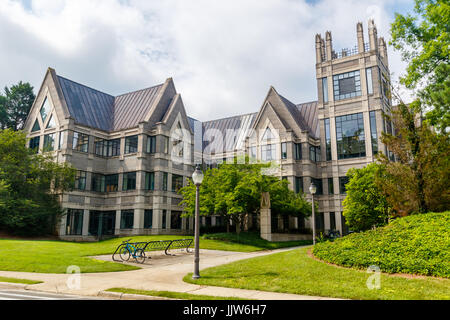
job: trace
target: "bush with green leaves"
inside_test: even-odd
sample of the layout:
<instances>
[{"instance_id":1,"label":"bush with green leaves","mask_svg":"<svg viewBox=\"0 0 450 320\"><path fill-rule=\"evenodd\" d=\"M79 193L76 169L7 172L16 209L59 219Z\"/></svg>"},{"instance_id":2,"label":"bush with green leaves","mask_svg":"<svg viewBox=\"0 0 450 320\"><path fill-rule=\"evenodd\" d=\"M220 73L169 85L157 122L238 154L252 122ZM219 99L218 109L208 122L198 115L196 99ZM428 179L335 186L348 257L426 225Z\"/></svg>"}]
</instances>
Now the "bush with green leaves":
<instances>
[{"instance_id":1,"label":"bush with green leaves","mask_svg":"<svg viewBox=\"0 0 450 320\"><path fill-rule=\"evenodd\" d=\"M391 273L406 273L450 278L450 211L446 212L413 215L396 219L386 226L360 233L354 233L331 242L318 243L312 251L315 256L325 261L346 267L365 268L374 265L378 266L381 271Z\"/></svg>"}]
</instances>

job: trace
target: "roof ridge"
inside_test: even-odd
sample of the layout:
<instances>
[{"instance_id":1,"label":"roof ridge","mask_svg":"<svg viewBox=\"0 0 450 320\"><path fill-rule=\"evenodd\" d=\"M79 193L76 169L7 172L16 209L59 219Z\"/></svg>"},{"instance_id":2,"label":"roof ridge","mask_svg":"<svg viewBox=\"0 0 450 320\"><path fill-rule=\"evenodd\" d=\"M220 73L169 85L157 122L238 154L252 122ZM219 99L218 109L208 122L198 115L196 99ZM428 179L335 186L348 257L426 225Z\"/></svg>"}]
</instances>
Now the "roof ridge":
<instances>
[{"instance_id":1,"label":"roof ridge","mask_svg":"<svg viewBox=\"0 0 450 320\"><path fill-rule=\"evenodd\" d=\"M96 91L103 94L107 95L113 98L115 97L112 95L99 90L83 84L70 79L64 77L57 74L57 77L71 82L84 87L94 91Z\"/></svg>"},{"instance_id":2,"label":"roof ridge","mask_svg":"<svg viewBox=\"0 0 450 320\"><path fill-rule=\"evenodd\" d=\"M211 122L215 121L224 120L237 117L241 117L245 116L250 115L258 114L258 112L250 112L252 113L248 113L232 116L231 116L223 118L216 119L204 121L201 123ZM198 119L197 121L199 121Z\"/></svg>"},{"instance_id":3,"label":"roof ridge","mask_svg":"<svg viewBox=\"0 0 450 320\"><path fill-rule=\"evenodd\" d=\"M155 85L154 85L150 87L145 88L133 91L132 91L125 93L115 96L115 98L130 94L139 92L155 88L155 87L162 86L165 84L163 83Z\"/></svg>"},{"instance_id":4,"label":"roof ridge","mask_svg":"<svg viewBox=\"0 0 450 320\"><path fill-rule=\"evenodd\" d=\"M318 100L315 100L313 101L306 102L302 103L298 103L294 105L298 106L301 105L314 103L318 103Z\"/></svg>"}]
</instances>

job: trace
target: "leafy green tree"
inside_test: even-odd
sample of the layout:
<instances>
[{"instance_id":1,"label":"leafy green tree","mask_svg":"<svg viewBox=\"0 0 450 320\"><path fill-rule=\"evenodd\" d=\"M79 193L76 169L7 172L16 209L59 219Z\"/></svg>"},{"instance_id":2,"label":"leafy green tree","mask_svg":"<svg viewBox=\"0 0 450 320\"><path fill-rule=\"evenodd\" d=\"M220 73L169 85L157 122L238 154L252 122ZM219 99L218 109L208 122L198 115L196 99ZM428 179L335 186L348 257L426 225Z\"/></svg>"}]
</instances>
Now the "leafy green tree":
<instances>
[{"instance_id":1,"label":"leafy green tree","mask_svg":"<svg viewBox=\"0 0 450 320\"><path fill-rule=\"evenodd\" d=\"M21 81L17 84L10 87L12 88L4 87L5 95L0 95L0 129L11 128L16 131L22 129L35 98L33 91L33 87L28 83L23 83Z\"/></svg>"},{"instance_id":2,"label":"leafy green tree","mask_svg":"<svg viewBox=\"0 0 450 320\"><path fill-rule=\"evenodd\" d=\"M74 182L76 170L66 163L61 164L56 162L52 153L35 154L26 147L26 137L24 133L14 131L10 129L0 130L0 229L13 233L24 235L38 235L52 233L63 212L60 206L58 196L64 191L71 189Z\"/></svg>"},{"instance_id":3,"label":"leafy green tree","mask_svg":"<svg viewBox=\"0 0 450 320\"><path fill-rule=\"evenodd\" d=\"M288 182L273 176L261 173L264 168L268 168L271 164L249 164L248 161L244 164L239 164L236 160L234 164L225 163L216 168L206 170L204 179L200 189L200 215L220 215L224 217L226 221L232 220L236 226L236 232L239 233L245 216L248 214L258 214L260 209L261 192L269 192L271 197L271 206L273 214L284 214L300 216L308 216L311 212L311 205L305 200L301 194L295 194L288 186ZM195 186L191 181L179 191L183 196L182 204L185 210L185 216L193 216L195 211Z\"/></svg>"},{"instance_id":4,"label":"leafy green tree","mask_svg":"<svg viewBox=\"0 0 450 320\"><path fill-rule=\"evenodd\" d=\"M379 227L387 224L391 212L391 208L376 181L377 176L382 175L384 167L376 163L372 163L361 169L353 168L346 173L350 180L346 185L346 189L347 195L343 202L344 209L343 214L350 229L357 231L363 231L371 229L373 227Z\"/></svg>"},{"instance_id":5,"label":"leafy green tree","mask_svg":"<svg viewBox=\"0 0 450 320\"><path fill-rule=\"evenodd\" d=\"M426 112L426 117L431 124L442 131L446 131L450 125L450 50L449 46L450 40L450 2L446 0L415 0L414 14L402 15L397 13L394 21L391 26L392 46L401 52L403 60L408 63L407 72L399 81L408 88L416 90L418 94L418 99L412 106Z\"/></svg>"}]
</instances>

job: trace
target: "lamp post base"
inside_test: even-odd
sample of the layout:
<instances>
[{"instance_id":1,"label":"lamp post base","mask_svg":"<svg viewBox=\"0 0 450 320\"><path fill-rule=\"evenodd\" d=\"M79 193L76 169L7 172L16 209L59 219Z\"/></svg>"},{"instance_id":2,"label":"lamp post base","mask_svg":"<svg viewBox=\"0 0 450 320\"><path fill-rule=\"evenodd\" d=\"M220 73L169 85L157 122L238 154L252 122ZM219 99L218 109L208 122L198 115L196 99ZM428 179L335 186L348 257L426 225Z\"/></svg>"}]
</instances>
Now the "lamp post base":
<instances>
[{"instance_id":1,"label":"lamp post base","mask_svg":"<svg viewBox=\"0 0 450 320\"><path fill-rule=\"evenodd\" d=\"M193 275L192 278L193 279L195 280L200 278L200 275Z\"/></svg>"}]
</instances>

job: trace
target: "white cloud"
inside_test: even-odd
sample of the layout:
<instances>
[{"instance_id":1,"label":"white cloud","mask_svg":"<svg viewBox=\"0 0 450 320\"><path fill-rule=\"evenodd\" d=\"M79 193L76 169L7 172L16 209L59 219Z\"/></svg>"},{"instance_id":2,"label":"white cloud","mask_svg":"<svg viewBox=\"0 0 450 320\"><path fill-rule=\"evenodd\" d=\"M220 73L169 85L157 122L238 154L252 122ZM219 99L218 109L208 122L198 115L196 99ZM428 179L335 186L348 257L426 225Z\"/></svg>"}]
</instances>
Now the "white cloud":
<instances>
[{"instance_id":1,"label":"white cloud","mask_svg":"<svg viewBox=\"0 0 450 320\"><path fill-rule=\"evenodd\" d=\"M386 11L394 4L403 5L403 1L340 1L324 0L311 5L302 0L264 0L195 1L175 0L156 1L120 0L32 0L30 8L25 8L19 1L0 0L0 86L13 84L20 80L31 82L37 90L47 67L52 66L61 75L111 94L119 94L163 82L168 77L173 77L178 91L182 94L189 115L204 120L258 111L270 85L295 103L316 100L315 61L314 34L332 30L334 48L353 47L356 43L356 22L364 22L367 41L367 19L375 17L379 35L388 38L393 12ZM398 54L389 50L391 71L398 75L403 72L404 66Z\"/></svg>"}]
</instances>

